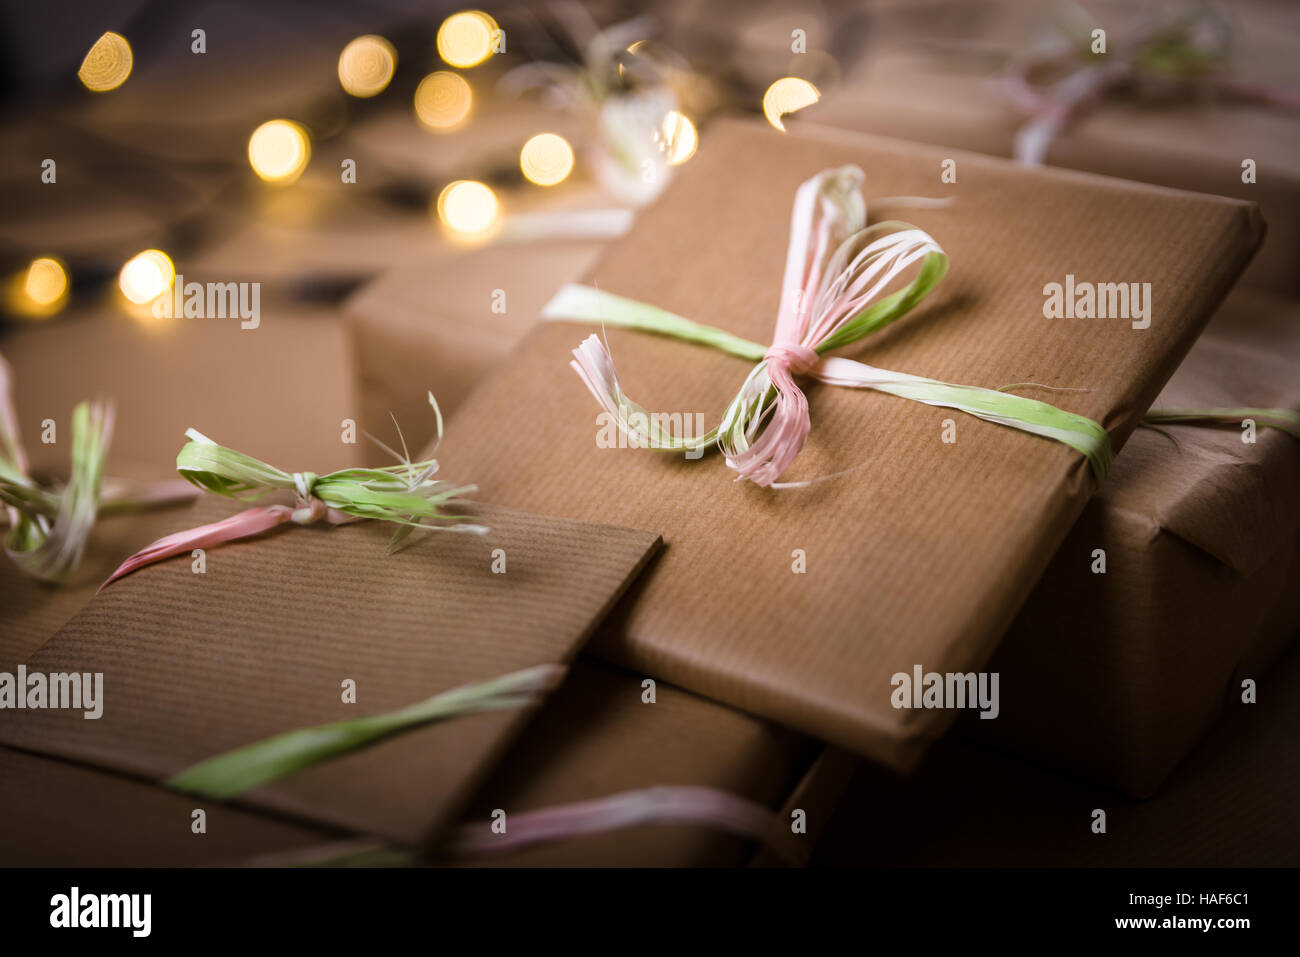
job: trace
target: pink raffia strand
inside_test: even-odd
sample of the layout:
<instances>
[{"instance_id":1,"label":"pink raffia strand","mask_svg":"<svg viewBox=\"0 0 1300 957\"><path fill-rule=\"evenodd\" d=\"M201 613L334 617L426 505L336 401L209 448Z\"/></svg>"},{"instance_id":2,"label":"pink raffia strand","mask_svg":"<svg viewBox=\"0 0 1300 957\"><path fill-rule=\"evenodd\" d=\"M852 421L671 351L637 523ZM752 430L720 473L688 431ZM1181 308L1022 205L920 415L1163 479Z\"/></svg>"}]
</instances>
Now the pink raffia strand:
<instances>
[{"instance_id":1,"label":"pink raffia strand","mask_svg":"<svg viewBox=\"0 0 1300 957\"><path fill-rule=\"evenodd\" d=\"M261 534L288 522L307 524L322 520L334 526L359 519L328 507L318 499L312 497L308 503L296 508L284 505L261 506L248 509L228 518L163 537L130 557L100 586L99 592L113 582L142 567L200 548L206 549L228 542Z\"/></svg>"},{"instance_id":2,"label":"pink raffia strand","mask_svg":"<svg viewBox=\"0 0 1300 957\"><path fill-rule=\"evenodd\" d=\"M539 844L566 840L645 824L684 824L711 827L762 843L788 864L801 866L807 863L808 851L781 817L765 806L723 790L696 786L662 786L621 792L596 799L565 804L534 811L509 814L506 833L493 833L489 825L480 823L464 825L456 832L449 850L465 857L510 851Z\"/></svg>"}]
</instances>

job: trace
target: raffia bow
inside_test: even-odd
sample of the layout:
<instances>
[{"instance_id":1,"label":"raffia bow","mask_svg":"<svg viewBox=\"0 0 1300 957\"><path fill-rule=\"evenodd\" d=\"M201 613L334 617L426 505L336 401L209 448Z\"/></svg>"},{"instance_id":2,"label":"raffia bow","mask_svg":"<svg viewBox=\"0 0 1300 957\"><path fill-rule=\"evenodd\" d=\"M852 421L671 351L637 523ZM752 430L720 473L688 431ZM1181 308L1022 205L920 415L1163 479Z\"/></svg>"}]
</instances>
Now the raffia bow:
<instances>
[{"instance_id":1,"label":"raffia bow","mask_svg":"<svg viewBox=\"0 0 1300 957\"><path fill-rule=\"evenodd\" d=\"M1098 481L1107 473L1113 457L1107 431L1092 419L1004 391L954 384L878 368L826 353L857 341L897 320L922 301L946 273L949 259L931 235L909 224L890 221L866 227L866 206L859 189L865 177L860 167L848 166L821 172L801 185L796 194L779 312L772 344L765 346L646 304L577 284L564 285L543 310L544 319L595 322L657 333L710 346L757 363L713 430L701 436L671 436L648 411L625 396L606 345L594 334L581 343L570 364L619 428L643 446L678 451L696 451L717 443L738 478L773 488L806 485L776 481L800 452L812 428L807 400L794 377L802 374L829 384L880 391L927 404L956 409L986 420L1062 442L1085 454ZM919 262L919 270L907 286L885 294L892 282Z\"/></svg>"},{"instance_id":2,"label":"raffia bow","mask_svg":"<svg viewBox=\"0 0 1300 957\"><path fill-rule=\"evenodd\" d=\"M416 529L425 529L486 534L487 527L472 523L467 516L446 512L447 507L465 503L461 496L477 491L474 485L458 486L433 478L440 465L434 457L417 463L388 449L403 464L381 468L350 468L322 475L309 472L289 473L235 450L217 444L192 428L185 432L189 440L177 457L177 472L200 489L244 501L255 500L276 490L295 493L296 506L274 505L250 508L226 519L164 537L127 559L104 583L101 588L139 568L176 555L263 533L286 523L305 525L321 522L336 525L364 519L382 520L399 526L390 545L390 550ZM442 416L431 392L427 397L437 417L438 440L442 434Z\"/></svg>"}]
</instances>

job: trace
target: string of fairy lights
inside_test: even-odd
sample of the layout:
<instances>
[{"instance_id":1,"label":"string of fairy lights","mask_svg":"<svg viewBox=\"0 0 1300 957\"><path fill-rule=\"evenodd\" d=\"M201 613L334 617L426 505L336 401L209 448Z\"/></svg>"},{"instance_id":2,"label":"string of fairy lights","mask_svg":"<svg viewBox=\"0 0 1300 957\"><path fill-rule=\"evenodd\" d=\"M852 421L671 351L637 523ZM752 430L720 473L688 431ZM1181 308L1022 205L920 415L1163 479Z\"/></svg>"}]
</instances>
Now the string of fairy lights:
<instances>
[{"instance_id":1,"label":"string of fairy lights","mask_svg":"<svg viewBox=\"0 0 1300 957\"><path fill-rule=\"evenodd\" d=\"M435 134L454 133L469 124L475 105L474 88L462 73L482 64L498 53L501 30L495 18L480 10L462 10L445 18L436 32L436 51L447 68L428 73L414 89L412 112L420 126ZM312 159L312 137L307 128L291 119L275 118L262 123L250 134L246 157L253 173L268 185L289 186L301 177ZM461 178L442 187L431 207L446 235L453 240L472 243L491 236L500 224L503 206L495 191L485 182ZM71 289L68 265L55 255L42 255L5 283L5 304L11 314L29 318L47 318L64 309ZM396 75L398 56L395 46L383 36L367 34L349 41L338 56L338 80L343 90L352 97L367 99L383 94ZM173 260L163 249L146 249L126 260L117 277L124 308L139 311L170 290L177 276ZM556 186L570 177L578 161L573 146L559 133L543 131L526 138L519 151L519 169L527 183L543 188ZM112 31L104 33L86 54L77 74L85 88L100 95L120 88L130 77L135 59L127 38ZM668 166L679 166L694 156L700 140L695 123L678 109L664 111L652 135ZM771 126L784 131L782 116L816 103L821 93L809 80L788 75L773 82L762 97L762 109ZM628 44L627 53L634 55L645 40Z\"/></svg>"}]
</instances>

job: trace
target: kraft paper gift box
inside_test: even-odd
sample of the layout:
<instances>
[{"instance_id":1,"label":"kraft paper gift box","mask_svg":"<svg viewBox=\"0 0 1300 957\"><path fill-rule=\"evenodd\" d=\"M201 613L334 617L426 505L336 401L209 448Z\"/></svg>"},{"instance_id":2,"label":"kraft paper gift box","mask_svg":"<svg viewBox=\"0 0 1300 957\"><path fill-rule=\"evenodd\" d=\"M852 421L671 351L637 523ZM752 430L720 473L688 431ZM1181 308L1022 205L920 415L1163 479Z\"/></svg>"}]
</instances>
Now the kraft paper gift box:
<instances>
[{"instance_id":1,"label":"kraft paper gift box","mask_svg":"<svg viewBox=\"0 0 1300 957\"><path fill-rule=\"evenodd\" d=\"M1223 712L1241 700L1244 679L1259 681L1269 663L1300 629L1300 439L1259 423L1253 435L1238 424L1165 423L1137 430L1046 572L987 667L1001 674L1001 714L996 721L967 721L964 726L982 738L1141 796L1150 795ZM1237 291L1231 295L1155 403L1164 408L1283 408L1300 411L1300 305L1264 293ZM1097 548L1105 552L1105 574L1094 573Z\"/></svg>"},{"instance_id":2,"label":"kraft paper gift box","mask_svg":"<svg viewBox=\"0 0 1300 957\"><path fill-rule=\"evenodd\" d=\"M559 322L535 329L451 419L441 453L469 469L494 498L534 511L659 530L667 546L592 646L599 655L889 764L908 766L952 718L951 712L891 706L891 675L913 671L966 672L983 665L1086 502L1094 482L1081 456L1062 445L887 395L809 384L812 434L788 480L861 469L808 489L775 491L737 484L714 455L693 462L652 450L598 448L598 407L566 364L591 327ZM946 210L909 210L906 218L932 234L952 259L949 274L921 308L847 353L878 366L989 388L1027 381L1089 391L1050 394L1058 405L1100 421L1120 447L1248 260L1263 232L1256 208L1246 204L1055 170L1033 170L971 154ZM585 278L605 291L637 299L756 340L771 341L795 188L822 169L856 162L867 174L867 196L934 195L934 172L948 151L831 131L791 137L759 124L724 122L711 126L700 152L626 237L610 246ZM748 372L747 363L695 345L611 327L606 334L628 392L654 410L704 414L714 422ZM1125 321L1045 320L1043 286L1069 274L1101 281L1150 281L1156 318L1142 331ZM957 418L958 442L940 441L947 418ZM803 550L806 574L795 574L794 550ZM499 441L499 429L513 423L510 442Z\"/></svg>"},{"instance_id":3,"label":"kraft paper gift box","mask_svg":"<svg viewBox=\"0 0 1300 957\"><path fill-rule=\"evenodd\" d=\"M367 521L328 529L297 527L208 550L202 575L185 555L141 569L110 585L26 661L27 673L102 673L102 716L88 721L79 709L0 711L0 743L159 781L215 755L291 730L395 710L446 690L538 665L567 663L659 542L655 534L550 518L484 505L474 511L492 529L490 538L445 533L385 557L393 528ZM238 802L410 844L421 841L452 816L528 718L527 707L470 714L427 725L239 794ZM204 499L175 528L189 528L232 512L228 503ZM506 573L492 572L494 548L506 552ZM344 679L355 682L355 704L344 701Z\"/></svg>"},{"instance_id":4,"label":"kraft paper gift box","mask_svg":"<svg viewBox=\"0 0 1300 957\"><path fill-rule=\"evenodd\" d=\"M1228 96L1133 95L1118 91L1086 106L1053 141L1046 159L1047 164L1258 202L1270 227L1269 237L1243 281L1292 296L1300 293L1300 142L1300 110ZM1016 133L1026 120L1004 92L1003 74L1009 55L1028 55L1053 19L1054 5L1003 1L965 4L885 5L872 16L872 47L805 116L810 122L1011 157ZM1276 88L1293 97L1300 88L1292 41L1300 22L1293 5L1244 3L1226 7L1233 32L1230 75L1237 80ZM1075 11L1108 31L1109 52L1122 55L1125 35L1145 16L1195 7L1091 2ZM1243 160L1255 160L1256 182L1243 183Z\"/></svg>"}]
</instances>

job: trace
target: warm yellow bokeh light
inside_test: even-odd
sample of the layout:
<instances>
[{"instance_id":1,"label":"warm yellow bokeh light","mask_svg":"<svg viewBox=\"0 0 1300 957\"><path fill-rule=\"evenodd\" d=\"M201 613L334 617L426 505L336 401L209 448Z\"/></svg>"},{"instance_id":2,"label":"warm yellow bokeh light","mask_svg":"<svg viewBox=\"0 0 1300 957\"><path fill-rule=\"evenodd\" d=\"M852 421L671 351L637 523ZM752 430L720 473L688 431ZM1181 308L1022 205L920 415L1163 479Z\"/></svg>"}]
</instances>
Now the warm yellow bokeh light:
<instances>
[{"instance_id":1,"label":"warm yellow bokeh light","mask_svg":"<svg viewBox=\"0 0 1300 957\"><path fill-rule=\"evenodd\" d=\"M530 138L521 149L520 166L525 177L533 183L544 186L551 186L559 183L568 177L574 166L574 153L569 143L561 136L551 133L541 133Z\"/></svg>"},{"instance_id":2,"label":"warm yellow bokeh light","mask_svg":"<svg viewBox=\"0 0 1300 957\"><path fill-rule=\"evenodd\" d=\"M26 269L10 277L3 285L5 306L14 314L31 318L42 318L50 316L61 310L67 301L69 290L69 282L66 268L58 259L43 257L32 261Z\"/></svg>"},{"instance_id":3,"label":"warm yellow bokeh light","mask_svg":"<svg viewBox=\"0 0 1300 957\"><path fill-rule=\"evenodd\" d=\"M268 182L286 184L296 181L305 169L310 158L310 141L306 132L300 125L290 121L277 119L264 123L255 130L249 140L248 153L250 164L258 176Z\"/></svg>"},{"instance_id":4,"label":"warm yellow bokeh light","mask_svg":"<svg viewBox=\"0 0 1300 957\"><path fill-rule=\"evenodd\" d=\"M483 238L490 234L499 222L500 206L496 195L487 185L476 181L458 180L444 188L437 199L437 214L442 223L457 237L470 240Z\"/></svg>"},{"instance_id":5,"label":"warm yellow bokeh light","mask_svg":"<svg viewBox=\"0 0 1300 957\"><path fill-rule=\"evenodd\" d=\"M455 13L444 21L438 31L436 41L438 53L447 64L460 68L469 68L481 63L494 53L493 45L498 26L495 20L487 14L476 10Z\"/></svg>"},{"instance_id":6,"label":"warm yellow bokeh light","mask_svg":"<svg viewBox=\"0 0 1300 957\"><path fill-rule=\"evenodd\" d=\"M149 249L142 252L123 265L119 278L119 283L122 293L130 302L140 305L148 303L169 290L175 279L175 267L170 257L158 249Z\"/></svg>"},{"instance_id":7,"label":"warm yellow bokeh light","mask_svg":"<svg viewBox=\"0 0 1300 957\"><path fill-rule=\"evenodd\" d=\"M792 113L815 103L820 99L820 92L810 81L796 77L784 77L773 82L763 96L763 111L768 121L778 130L786 131L780 117L786 114Z\"/></svg>"},{"instance_id":8,"label":"warm yellow bokeh light","mask_svg":"<svg viewBox=\"0 0 1300 957\"><path fill-rule=\"evenodd\" d=\"M351 95L361 98L373 97L381 92L388 86L394 75L397 59L395 48L386 38L375 35L364 35L349 42L340 55L338 65L338 75L344 90Z\"/></svg>"},{"instance_id":9,"label":"warm yellow bokeh light","mask_svg":"<svg viewBox=\"0 0 1300 957\"><path fill-rule=\"evenodd\" d=\"M115 89L123 84L131 73L133 62L131 47L123 35L110 31L104 33L93 45L84 58L78 73L81 82L92 92L105 92Z\"/></svg>"},{"instance_id":10,"label":"warm yellow bokeh light","mask_svg":"<svg viewBox=\"0 0 1300 957\"><path fill-rule=\"evenodd\" d=\"M459 75L445 71L438 71L424 78L417 88L414 98L414 108L417 118L427 128L442 132L449 131L460 126L469 115L473 104L472 90L467 81Z\"/></svg>"},{"instance_id":11,"label":"warm yellow bokeh light","mask_svg":"<svg viewBox=\"0 0 1300 957\"><path fill-rule=\"evenodd\" d=\"M29 265L24 285L25 294L36 307L45 308L54 306L66 297L69 285L66 270L58 260L51 258L38 258Z\"/></svg>"},{"instance_id":12,"label":"warm yellow bokeh light","mask_svg":"<svg viewBox=\"0 0 1300 957\"><path fill-rule=\"evenodd\" d=\"M698 133L692 121L679 111L673 110L666 114L660 126L659 141L668 164L674 166L683 164L694 155L698 146Z\"/></svg>"}]
</instances>

